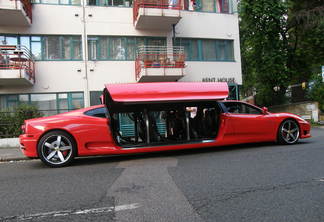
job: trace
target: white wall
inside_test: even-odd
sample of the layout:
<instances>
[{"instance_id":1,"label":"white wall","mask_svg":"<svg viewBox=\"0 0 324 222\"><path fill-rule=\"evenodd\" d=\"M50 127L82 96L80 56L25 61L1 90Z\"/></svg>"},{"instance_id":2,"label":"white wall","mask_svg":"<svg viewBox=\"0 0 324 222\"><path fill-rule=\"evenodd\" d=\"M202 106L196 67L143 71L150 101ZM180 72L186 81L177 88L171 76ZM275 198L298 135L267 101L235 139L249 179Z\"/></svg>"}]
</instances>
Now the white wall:
<instances>
[{"instance_id":1,"label":"white wall","mask_svg":"<svg viewBox=\"0 0 324 222\"><path fill-rule=\"evenodd\" d=\"M128 83L135 82L135 61L98 61L96 62L89 62L89 70L88 74L89 84L89 91L96 90L102 90L105 83ZM90 71L91 68L94 71Z\"/></svg>"},{"instance_id":2,"label":"white wall","mask_svg":"<svg viewBox=\"0 0 324 222\"><path fill-rule=\"evenodd\" d=\"M98 61L96 62L89 62L89 70L88 74L89 84L89 90L102 90L104 83L128 83L135 82L135 74L134 65L135 65L133 61ZM235 78L235 82L238 84L242 84L242 78L240 72L240 63L236 62L186 62L187 66L185 70L186 76L178 81L194 81L201 82L203 78L215 78L216 80L219 78ZM90 71L91 68L94 71Z\"/></svg>"},{"instance_id":3,"label":"white wall","mask_svg":"<svg viewBox=\"0 0 324 222\"><path fill-rule=\"evenodd\" d=\"M241 66L239 62L186 62L186 67L185 71L186 75L178 81L200 82L203 81L203 78L215 78L217 82L218 77L219 78L233 78L235 79L235 83L240 84L242 84Z\"/></svg>"},{"instance_id":4,"label":"white wall","mask_svg":"<svg viewBox=\"0 0 324 222\"><path fill-rule=\"evenodd\" d=\"M29 27L20 27L16 26L0 27L0 33L9 33L14 34L18 33L35 34L63 34L71 34L71 35L75 34L79 35L83 32L81 20L82 18L82 6L70 6L54 5L50 5L34 4L32 9L33 11L33 24ZM77 17L74 15L76 14L80 15Z\"/></svg>"},{"instance_id":5,"label":"white wall","mask_svg":"<svg viewBox=\"0 0 324 222\"><path fill-rule=\"evenodd\" d=\"M84 76L85 78L84 66L84 62L80 61L60 61L54 62L44 61L40 61L35 63L36 71L36 82L33 87L12 86L8 87L0 87L0 93L4 94L7 93L19 93L54 92L82 91L84 90L85 81ZM80 68L81 72L77 72Z\"/></svg>"}]
</instances>

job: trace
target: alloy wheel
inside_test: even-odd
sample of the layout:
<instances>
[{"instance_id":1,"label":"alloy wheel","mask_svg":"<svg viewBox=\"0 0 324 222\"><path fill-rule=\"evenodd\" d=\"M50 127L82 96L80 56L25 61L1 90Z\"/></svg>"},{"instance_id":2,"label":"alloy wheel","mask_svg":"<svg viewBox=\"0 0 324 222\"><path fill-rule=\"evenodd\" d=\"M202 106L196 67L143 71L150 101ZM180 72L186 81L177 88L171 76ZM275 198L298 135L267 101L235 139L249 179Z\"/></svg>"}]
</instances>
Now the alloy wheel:
<instances>
[{"instance_id":1,"label":"alloy wheel","mask_svg":"<svg viewBox=\"0 0 324 222\"><path fill-rule=\"evenodd\" d=\"M57 165L61 165L69 161L72 156L73 152L72 142L66 137L62 135L51 135L44 140L41 146L41 153L45 161L49 163L50 164Z\"/></svg>"},{"instance_id":2,"label":"alloy wheel","mask_svg":"<svg viewBox=\"0 0 324 222\"><path fill-rule=\"evenodd\" d=\"M281 136L285 143L292 144L296 142L299 138L299 127L297 123L295 121L291 120L286 120L281 126Z\"/></svg>"}]
</instances>

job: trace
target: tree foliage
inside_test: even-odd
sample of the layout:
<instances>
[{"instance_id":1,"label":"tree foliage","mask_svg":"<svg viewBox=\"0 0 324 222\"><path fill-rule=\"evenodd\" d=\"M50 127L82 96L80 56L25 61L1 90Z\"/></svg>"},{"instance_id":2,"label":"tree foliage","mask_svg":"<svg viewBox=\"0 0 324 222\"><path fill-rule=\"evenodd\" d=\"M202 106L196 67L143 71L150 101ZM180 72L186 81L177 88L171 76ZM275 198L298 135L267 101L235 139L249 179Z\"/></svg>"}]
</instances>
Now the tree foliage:
<instances>
[{"instance_id":1,"label":"tree foliage","mask_svg":"<svg viewBox=\"0 0 324 222\"><path fill-rule=\"evenodd\" d=\"M324 83L321 75L316 74L312 76L311 86L308 91L308 95L310 99L314 100L319 102L319 107L322 112L324 112Z\"/></svg>"},{"instance_id":2,"label":"tree foliage","mask_svg":"<svg viewBox=\"0 0 324 222\"><path fill-rule=\"evenodd\" d=\"M303 82L309 80L313 73L318 73L320 69L320 65L324 60L324 45L323 0L241 0L239 5L240 13L240 24L241 46L243 77L243 92L250 94L252 89L256 89L257 95L256 100L259 105L269 105L280 104L284 102L286 90L289 85Z\"/></svg>"}]
</instances>

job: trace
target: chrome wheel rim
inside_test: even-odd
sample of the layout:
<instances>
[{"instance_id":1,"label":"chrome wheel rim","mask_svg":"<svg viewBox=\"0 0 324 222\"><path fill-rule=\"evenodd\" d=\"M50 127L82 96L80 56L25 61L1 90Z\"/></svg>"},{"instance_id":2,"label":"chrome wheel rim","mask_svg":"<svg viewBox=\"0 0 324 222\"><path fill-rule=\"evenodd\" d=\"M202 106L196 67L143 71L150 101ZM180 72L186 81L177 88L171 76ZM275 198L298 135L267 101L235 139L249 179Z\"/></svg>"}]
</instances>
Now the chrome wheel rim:
<instances>
[{"instance_id":1,"label":"chrome wheel rim","mask_svg":"<svg viewBox=\"0 0 324 222\"><path fill-rule=\"evenodd\" d=\"M68 161L72 155L72 144L70 140L64 136L60 135L54 135L49 137L42 143L42 147L41 151L44 158L49 163L57 165L62 164Z\"/></svg>"},{"instance_id":2,"label":"chrome wheel rim","mask_svg":"<svg viewBox=\"0 0 324 222\"><path fill-rule=\"evenodd\" d=\"M283 138L285 142L290 144L294 143L298 140L299 136L299 128L296 122L292 120L287 120L282 124L281 131L282 138Z\"/></svg>"}]
</instances>

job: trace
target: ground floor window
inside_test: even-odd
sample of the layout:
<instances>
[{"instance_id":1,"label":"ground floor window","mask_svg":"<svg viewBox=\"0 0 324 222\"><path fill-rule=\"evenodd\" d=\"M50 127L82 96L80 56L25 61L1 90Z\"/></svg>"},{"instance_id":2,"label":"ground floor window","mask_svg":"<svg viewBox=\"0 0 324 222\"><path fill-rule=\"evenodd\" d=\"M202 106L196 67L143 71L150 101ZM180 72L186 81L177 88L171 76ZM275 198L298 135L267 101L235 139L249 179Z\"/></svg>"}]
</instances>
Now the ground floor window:
<instances>
[{"instance_id":1,"label":"ground floor window","mask_svg":"<svg viewBox=\"0 0 324 222\"><path fill-rule=\"evenodd\" d=\"M101 104L100 97L102 94L102 90L100 91L90 91L90 104L91 106L96 105L97 105Z\"/></svg>"},{"instance_id":2,"label":"ground floor window","mask_svg":"<svg viewBox=\"0 0 324 222\"><path fill-rule=\"evenodd\" d=\"M45 116L53 115L85 107L84 106L84 97L83 92L65 92L61 93L48 93L18 94L4 95L0 95L0 111L14 111L14 108L20 104L24 103L33 105L37 107L41 113Z\"/></svg>"},{"instance_id":3,"label":"ground floor window","mask_svg":"<svg viewBox=\"0 0 324 222\"><path fill-rule=\"evenodd\" d=\"M235 84L229 84L229 95L227 99L232 100L239 100L239 85Z\"/></svg>"}]
</instances>

